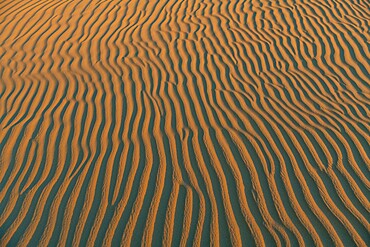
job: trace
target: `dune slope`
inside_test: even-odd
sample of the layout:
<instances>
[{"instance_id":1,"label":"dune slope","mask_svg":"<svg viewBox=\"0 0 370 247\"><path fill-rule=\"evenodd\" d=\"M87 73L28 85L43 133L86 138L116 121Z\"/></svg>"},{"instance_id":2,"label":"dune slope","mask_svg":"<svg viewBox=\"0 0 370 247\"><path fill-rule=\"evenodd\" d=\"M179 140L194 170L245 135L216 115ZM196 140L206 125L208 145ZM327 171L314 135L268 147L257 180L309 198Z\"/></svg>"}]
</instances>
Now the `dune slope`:
<instances>
[{"instance_id":1,"label":"dune slope","mask_svg":"<svg viewBox=\"0 0 370 247\"><path fill-rule=\"evenodd\" d=\"M0 0L0 246L130 246L147 245L198 246L287 245L364 246L370 243L370 0L204 0L133 0L129 1L107 0L41 0Z\"/></svg>"}]
</instances>

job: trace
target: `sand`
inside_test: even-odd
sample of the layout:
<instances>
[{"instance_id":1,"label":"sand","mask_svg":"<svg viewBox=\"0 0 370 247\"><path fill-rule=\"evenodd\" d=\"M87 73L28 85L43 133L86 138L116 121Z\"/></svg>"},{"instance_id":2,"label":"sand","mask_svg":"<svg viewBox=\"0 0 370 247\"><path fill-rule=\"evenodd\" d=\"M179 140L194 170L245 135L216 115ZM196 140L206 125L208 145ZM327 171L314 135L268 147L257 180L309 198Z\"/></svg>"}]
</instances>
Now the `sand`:
<instances>
[{"instance_id":1,"label":"sand","mask_svg":"<svg viewBox=\"0 0 370 247\"><path fill-rule=\"evenodd\" d=\"M0 246L235 246L365 246L370 244L370 0L178 0L104 0L0 0Z\"/></svg>"}]
</instances>

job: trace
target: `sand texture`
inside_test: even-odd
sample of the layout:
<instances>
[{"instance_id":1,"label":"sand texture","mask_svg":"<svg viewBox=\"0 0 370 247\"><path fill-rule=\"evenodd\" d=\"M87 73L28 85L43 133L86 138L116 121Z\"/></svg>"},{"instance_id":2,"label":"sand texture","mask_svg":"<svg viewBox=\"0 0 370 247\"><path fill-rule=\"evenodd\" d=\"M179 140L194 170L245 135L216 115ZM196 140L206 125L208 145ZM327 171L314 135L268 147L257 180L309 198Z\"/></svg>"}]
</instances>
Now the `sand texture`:
<instances>
[{"instance_id":1,"label":"sand texture","mask_svg":"<svg viewBox=\"0 0 370 247\"><path fill-rule=\"evenodd\" d=\"M370 246L370 0L110 0L0 0L0 246L285 246Z\"/></svg>"}]
</instances>

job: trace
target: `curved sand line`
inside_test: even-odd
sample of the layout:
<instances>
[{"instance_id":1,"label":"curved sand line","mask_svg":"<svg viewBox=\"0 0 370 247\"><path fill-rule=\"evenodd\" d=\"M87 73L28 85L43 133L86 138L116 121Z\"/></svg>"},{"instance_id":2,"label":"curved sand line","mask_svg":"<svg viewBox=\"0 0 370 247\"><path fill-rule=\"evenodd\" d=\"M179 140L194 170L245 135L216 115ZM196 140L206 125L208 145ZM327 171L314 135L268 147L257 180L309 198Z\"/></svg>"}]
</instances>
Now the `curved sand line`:
<instances>
[{"instance_id":1,"label":"curved sand line","mask_svg":"<svg viewBox=\"0 0 370 247\"><path fill-rule=\"evenodd\" d=\"M370 244L370 25L370 1L313 0L275 1L248 0L236 1L132 1L16 0L0 2L0 246L46 246L50 245L71 246L149 245L198 246L287 245L364 246Z\"/></svg>"}]
</instances>

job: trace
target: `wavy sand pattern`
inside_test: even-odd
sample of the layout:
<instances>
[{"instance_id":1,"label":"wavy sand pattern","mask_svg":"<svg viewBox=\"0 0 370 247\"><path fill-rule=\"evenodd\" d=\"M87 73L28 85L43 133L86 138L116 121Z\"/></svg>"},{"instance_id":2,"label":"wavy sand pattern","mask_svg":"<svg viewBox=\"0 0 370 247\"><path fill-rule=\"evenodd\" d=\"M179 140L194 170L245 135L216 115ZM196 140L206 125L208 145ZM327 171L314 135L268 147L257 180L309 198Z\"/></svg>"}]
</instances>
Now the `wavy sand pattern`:
<instances>
[{"instance_id":1,"label":"wavy sand pattern","mask_svg":"<svg viewBox=\"0 0 370 247\"><path fill-rule=\"evenodd\" d=\"M205 0L82 1L72 0L0 0L0 246L110 246L149 245L196 246L289 245L364 246L370 243L370 0Z\"/></svg>"}]
</instances>

